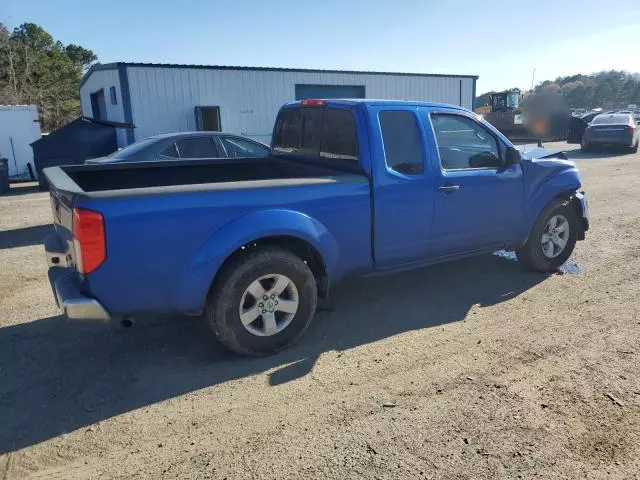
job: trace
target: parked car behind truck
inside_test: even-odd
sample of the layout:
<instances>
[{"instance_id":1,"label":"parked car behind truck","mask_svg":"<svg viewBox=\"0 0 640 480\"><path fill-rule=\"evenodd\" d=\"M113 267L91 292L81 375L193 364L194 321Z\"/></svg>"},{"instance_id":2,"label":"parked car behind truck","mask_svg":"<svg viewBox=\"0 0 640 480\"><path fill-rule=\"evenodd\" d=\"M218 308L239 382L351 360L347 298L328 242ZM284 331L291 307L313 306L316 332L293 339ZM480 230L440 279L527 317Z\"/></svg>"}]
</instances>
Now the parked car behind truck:
<instances>
[{"instance_id":1,"label":"parked car behind truck","mask_svg":"<svg viewBox=\"0 0 640 480\"><path fill-rule=\"evenodd\" d=\"M88 322L157 311L197 314L204 312L215 335L227 347L240 354L261 355L284 349L302 335L314 317L318 296L327 297L330 288L343 278L422 266L504 248L515 250L521 262L533 270L551 272L569 258L577 240L583 239L588 226L588 211L575 164L559 158L536 159L522 156L502 134L471 112L456 106L429 103L362 100L307 100L284 105L276 118L270 158L58 167L47 169L56 233L45 241L51 281L57 302L71 319Z\"/></svg>"},{"instance_id":2,"label":"parked car behind truck","mask_svg":"<svg viewBox=\"0 0 640 480\"><path fill-rule=\"evenodd\" d=\"M241 136L217 132L181 132L151 136L130 145L107 156L87 160L85 164L94 164L172 160L180 159L185 160L248 157L267 157L270 153L270 147L261 143Z\"/></svg>"},{"instance_id":3,"label":"parked car behind truck","mask_svg":"<svg viewBox=\"0 0 640 480\"><path fill-rule=\"evenodd\" d=\"M630 112L623 113L618 112L614 113L608 113L595 116L584 131L581 141L581 150L588 151L603 147L615 148L623 148L628 150L633 153L638 151L640 140L640 133L635 115Z\"/></svg>"}]
</instances>

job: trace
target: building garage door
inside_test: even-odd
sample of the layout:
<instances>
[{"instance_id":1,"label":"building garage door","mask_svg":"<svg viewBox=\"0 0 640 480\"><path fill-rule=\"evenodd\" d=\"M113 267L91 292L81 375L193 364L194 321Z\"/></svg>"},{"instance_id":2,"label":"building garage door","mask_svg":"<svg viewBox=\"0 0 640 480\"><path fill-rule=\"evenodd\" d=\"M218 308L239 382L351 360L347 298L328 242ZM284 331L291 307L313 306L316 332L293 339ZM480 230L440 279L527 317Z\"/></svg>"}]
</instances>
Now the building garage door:
<instances>
[{"instance_id":1,"label":"building garage door","mask_svg":"<svg viewBox=\"0 0 640 480\"><path fill-rule=\"evenodd\" d=\"M316 98L365 98L365 86L343 85L324 85L302 84L296 84L295 89L296 100L302 100Z\"/></svg>"}]
</instances>

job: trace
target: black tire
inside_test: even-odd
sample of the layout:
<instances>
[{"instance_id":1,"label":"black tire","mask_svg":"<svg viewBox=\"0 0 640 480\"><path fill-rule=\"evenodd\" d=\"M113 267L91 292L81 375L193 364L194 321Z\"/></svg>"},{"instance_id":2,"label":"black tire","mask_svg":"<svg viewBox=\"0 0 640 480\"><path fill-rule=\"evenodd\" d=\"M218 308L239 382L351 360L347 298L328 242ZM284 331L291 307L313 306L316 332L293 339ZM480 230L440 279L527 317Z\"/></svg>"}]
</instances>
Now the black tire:
<instances>
[{"instance_id":1,"label":"black tire","mask_svg":"<svg viewBox=\"0 0 640 480\"><path fill-rule=\"evenodd\" d=\"M562 264L568 260L574 249L577 239L577 234L580 227L578 217L575 210L568 200L564 199L554 199L542 212L539 216L533 228L527 241L524 246L516 251L517 257L528 269L544 273L556 271ZM542 247L542 236L548 221L555 215L561 215L565 217L569 224L569 234L567 242L564 248L560 254L552 259L544 255Z\"/></svg>"},{"instance_id":2,"label":"black tire","mask_svg":"<svg viewBox=\"0 0 640 480\"><path fill-rule=\"evenodd\" d=\"M631 153L637 153L639 148L640 141L636 141L636 142L630 149Z\"/></svg>"},{"instance_id":3,"label":"black tire","mask_svg":"<svg viewBox=\"0 0 640 480\"><path fill-rule=\"evenodd\" d=\"M242 355L253 356L269 355L285 349L299 339L311 323L314 317L317 303L317 288L314 276L307 264L297 256L286 250L276 247L259 247L249 253L229 262L220 273L208 297L205 313L209 325L220 342L229 349ZM298 308L289 324L281 331L270 336L258 336L248 331L243 325L240 319L240 305L244 293L253 282L262 277L270 274L285 275L294 284L298 294Z\"/></svg>"}]
</instances>

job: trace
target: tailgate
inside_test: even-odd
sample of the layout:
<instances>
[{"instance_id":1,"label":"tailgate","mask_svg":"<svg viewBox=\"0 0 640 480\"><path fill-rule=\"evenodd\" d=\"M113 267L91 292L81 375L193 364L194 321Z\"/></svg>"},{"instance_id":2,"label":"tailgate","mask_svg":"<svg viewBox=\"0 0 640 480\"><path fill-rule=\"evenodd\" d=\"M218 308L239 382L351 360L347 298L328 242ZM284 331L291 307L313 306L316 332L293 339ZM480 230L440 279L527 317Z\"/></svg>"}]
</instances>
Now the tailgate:
<instances>
[{"instance_id":1,"label":"tailgate","mask_svg":"<svg viewBox=\"0 0 640 480\"><path fill-rule=\"evenodd\" d=\"M50 183L50 200L53 222L57 236L59 246L61 250L60 252L66 259L66 264L73 268L76 264L72 233L73 213L73 193L57 189L54 184Z\"/></svg>"}]
</instances>

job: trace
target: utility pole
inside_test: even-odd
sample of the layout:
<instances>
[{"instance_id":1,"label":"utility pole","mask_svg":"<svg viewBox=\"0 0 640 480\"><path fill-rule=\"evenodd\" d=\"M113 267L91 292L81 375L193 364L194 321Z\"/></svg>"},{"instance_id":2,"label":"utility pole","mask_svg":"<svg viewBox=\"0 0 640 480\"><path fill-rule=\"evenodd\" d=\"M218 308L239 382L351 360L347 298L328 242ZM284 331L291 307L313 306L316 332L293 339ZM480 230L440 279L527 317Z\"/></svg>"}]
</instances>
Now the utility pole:
<instances>
[{"instance_id":1,"label":"utility pole","mask_svg":"<svg viewBox=\"0 0 640 480\"><path fill-rule=\"evenodd\" d=\"M535 71L536 69L534 67L532 75L531 89L532 91L534 87Z\"/></svg>"}]
</instances>

